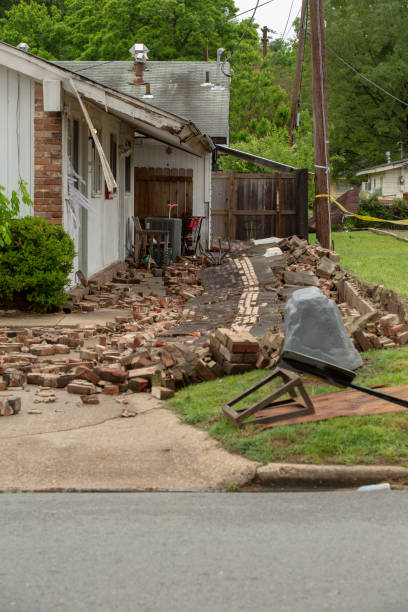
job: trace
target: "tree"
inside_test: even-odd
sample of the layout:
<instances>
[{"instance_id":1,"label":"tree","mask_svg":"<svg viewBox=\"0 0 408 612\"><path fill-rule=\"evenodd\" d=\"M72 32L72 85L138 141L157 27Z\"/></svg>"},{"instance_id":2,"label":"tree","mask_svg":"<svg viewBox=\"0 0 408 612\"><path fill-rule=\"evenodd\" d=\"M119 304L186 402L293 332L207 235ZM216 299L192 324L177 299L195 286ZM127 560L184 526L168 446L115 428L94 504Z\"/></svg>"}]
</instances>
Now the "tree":
<instances>
[{"instance_id":1,"label":"tree","mask_svg":"<svg viewBox=\"0 0 408 612\"><path fill-rule=\"evenodd\" d=\"M49 59L118 60L130 59L129 48L136 42L144 43L151 49L150 60L201 60L203 56L203 47L208 44L210 57L215 58L218 47L231 49L237 41L246 23L233 19L237 11L233 0L138 0L35 0L19 2L11 6L13 0L0 0L3 4L3 12L9 8L0 26L0 39L15 45L23 39L30 44L31 51ZM255 34L255 25L249 31Z\"/></svg>"},{"instance_id":2,"label":"tree","mask_svg":"<svg viewBox=\"0 0 408 612\"><path fill-rule=\"evenodd\" d=\"M275 56L272 52L263 59L261 46L259 40L254 41L243 41L234 54L232 59L231 74L232 78L231 84L230 120L231 137L232 141L245 139L249 135L263 138L276 129L284 128L288 122L290 111L290 105L288 93L279 85L277 74L280 64L276 60Z\"/></svg>"},{"instance_id":3,"label":"tree","mask_svg":"<svg viewBox=\"0 0 408 612\"><path fill-rule=\"evenodd\" d=\"M290 147L288 133L290 114L290 95L296 58L294 45L277 40L272 44L265 59L263 59L260 43L242 42L232 59L231 73L230 130L231 147L299 168L307 168L313 171L313 126L311 116L307 110L302 113L302 121L296 136L296 144ZM248 172L274 172L272 170L229 156L219 158L218 166L225 171ZM311 199L313 187L311 183Z\"/></svg>"},{"instance_id":4,"label":"tree","mask_svg":"<svg viewBox=\"0 0 408 612\"><path fill-rule=\"evenodd\" d=\"M342 58L360 73L403 101L408 102L408 64L406 60L406 46L408 23L408 0L371 0L362 11L361 0L327 0L326 16L327 22L327 44L329 121L331 125L331 138L330 149L337 157L336 173L352 175L357 170L368 166L386 162L385 151L390 151L393 159L398 158L399 140L408 145L408 108L392 98L362 78L338 59L330 49ZM338 163L342 157L343 163Z\"/></svg>"},{"instance_id":5,"label":"tree","mask_svg":"<svg viewBox=\"0 0 408 612\"><path fill-rule=\"evenodd\" d=\"M223 46L227 48L234 44L242 28L233 18L237 11L233 0L157 0L153 3L149 0L104 0L97 2L93 0L66 0L68 9L67 23L71 26L73 42L80 52L76 59L128 59L130 47L136 42L141 42L152 50L148 57L153 60L201 60L203 56L203 46L208 44L210 57L215 58L217 48Z\"/></svg>"},{"instance_id":6,"label":"tree","mask_svg":"<svg viewBox=\"0 0 408 612\"><path fill-rule=\"evenodd\" d=\"M27 42L30 47L30 52L47 59L59 59L63 60L70 59L71 53L68 30L64 20L64 12L61 8L62 2L55 4L32 1L30 2L20 2L16 4L6 13L6 17L0 20L0 39L15 46L21 42Z\"/></svg>"}]
</instances>

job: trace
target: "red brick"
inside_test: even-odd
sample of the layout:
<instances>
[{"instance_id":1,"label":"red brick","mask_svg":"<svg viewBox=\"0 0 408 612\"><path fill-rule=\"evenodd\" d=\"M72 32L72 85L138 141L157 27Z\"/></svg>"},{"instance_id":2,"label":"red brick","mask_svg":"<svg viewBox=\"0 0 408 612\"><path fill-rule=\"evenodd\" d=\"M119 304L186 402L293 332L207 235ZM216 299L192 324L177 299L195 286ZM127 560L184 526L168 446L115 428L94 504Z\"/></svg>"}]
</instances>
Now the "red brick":
<instances>
[{"instance_id":1,"label":"red brick","mask_svg":"<svg viewBox=\"0 0 408 612\"><path fill-rule=\"evenodd\" d=\"M405 332L398 333L396 337L396 342L401 345L405 345L408 344L408 331L403 331Z\"/></svg>"},{"instance_id":2,"label":"red brick","mask_svg":"<svg viewBox=\"0 0 408 612\"><path fill-rule=\"evenodd\" d=\"M174 396L174 391L168 388L164 387L154 387L156 386L152 387L152 396L160 400L165 400L170 398Z\"/></svg>"},{"instance_id":3,"label":"red brick","mask_svg":"<svg viewBox=\"0 0 408 612\"><path fill-rule=\"evenodd\" d=\"M127 379L128 375L127 371L116 368L105 367L95 368L95 372L99 375L101 379L111 382L116 383L122 383Z\"/></svg>"},{"instance_id":4,"label":"red brick","mask_svg":"<svg viewBox=\"0 0 408 612\"><path fill-rule=\"evenodd\" d=\"M84 404L92 404L90 405L98 404L100 403L99 398L97 394L91 394L87 395L81 395L81 399Z\"/></svg>"},{"instance_id":5,"label":"red brick","mask_svg":"<svg viewBox=\"0 0 408 612\"><path fill-rule=\"evenodd\" d=\"M67 389L68 393L83 395L95 394L96 390L95 386L91 382L79 380L75 380L68 384Z\"/></svg>"},{"instance_id":6,"label":"red brick","mask_svg":"<svg viewBox=\"0 0 408 612\"><path fill-rule=\"evenodd\" d=\"M135 392L146 392L149 386L149 381L145 379L140 377L136 377L129 380L128 385L129 389L130 389Z\"/></svg>"},{"instance_id":7,"label":"red brick","mask_svg":"<svg viewBox=\"0 0 408 612\"><path fill-rule=\"evenodd\" d=\"M105 385L104 384L103 390L104 394L109 395L118 395L119 393L119 387L110 383Z\"/></svg>"},{"instance_id":8,"label":"red brick","mask_svg":"<svg viewBox=\"0 0 408 612\"><path fill-rule=\"evenodd\" d=\"M94 384L96 384L100 381L100 377L97 373L90 369L82 366L80 366L75 370L75 374L77 378L81 379L86 380Z\"/></svg>"}]
</instances>

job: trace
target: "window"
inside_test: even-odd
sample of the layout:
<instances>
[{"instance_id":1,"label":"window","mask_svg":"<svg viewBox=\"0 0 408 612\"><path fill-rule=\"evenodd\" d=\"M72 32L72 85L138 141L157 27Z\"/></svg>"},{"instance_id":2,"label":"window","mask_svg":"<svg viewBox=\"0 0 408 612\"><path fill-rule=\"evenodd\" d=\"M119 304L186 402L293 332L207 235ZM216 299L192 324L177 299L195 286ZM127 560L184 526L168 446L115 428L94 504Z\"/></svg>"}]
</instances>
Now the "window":
<instances>
[{"instance_id":1,"label":"window","mask_svg":"<svg viewBox=\"0 0 408 612\"><path fill-rule=\"evenodd\" d=\"M102 166L99 154L95 143L92 138L92 192L95 194L101 193L102 189ZM102 143L102 134L100 130L98 130L98 138Z\"/></svg>"},{"instance_id":2,"label":"window","mask_svg":"<svg viewBox=\"0 0 408 612\"><path fill-rule=\"evenodd\" d=\"M125 192L130 193L131 191L131 157L130 155L125 158Z\"/></svg>"},{"instance_id":3,"label":"window","mask_svg":"<svg viewBox=\"0 0 408 612\"><path fill-rule=\"evenodd\" d=\"M111 134L110 137L110 165L113 175L116 181L117 175L117 142L115 134Z\"/></svg>"}]
</instances>

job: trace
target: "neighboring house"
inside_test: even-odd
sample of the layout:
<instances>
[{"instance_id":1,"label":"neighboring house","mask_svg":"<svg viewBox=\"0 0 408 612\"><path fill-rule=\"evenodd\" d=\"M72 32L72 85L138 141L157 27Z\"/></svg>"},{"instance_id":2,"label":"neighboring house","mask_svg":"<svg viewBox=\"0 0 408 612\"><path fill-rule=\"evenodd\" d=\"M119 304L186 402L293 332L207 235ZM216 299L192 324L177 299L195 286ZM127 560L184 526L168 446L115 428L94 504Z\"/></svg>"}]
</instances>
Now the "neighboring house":
<instances>
[{"instance_id":1,"label":"neighboring house","mask_svg":"<svg viewBox=\"0 0 408 612\"><path fill-rule=\"evenodd\" d=\"M337 199L344 194L354 188L354 186L348 183L343 179L338 179L336 180L331 180L330 185L330 194L333 198Z\"/></svg>"},{"instance_id":2,"label":"neighboring house","mask_svg":"<svg viewBox=\"0 0 408 612\"><path fill-rule=\"evenodd\" d=\"M63 225L74 240L78 256L75 262L75 270L80 269L89 278L125 259L126 225L134 214L134 159L145 167L151 166L148 149L134 144L142 138L160 148L164 147L168 158L181 156L187 169L197 163L206 168L214 146L209 138L205 137L194 123L89 79L87 74L79 75L0 41L0 182L9 194L18 187L19 179L27 182L29 192L34 202L34 209L23 206L22 214L33 214ZM210 201L210 192L204 193L204 185L200 202Z\"/></svg>"},{"instance_id":3,"label":"neighboring house","mask_svg":"<svg viewBox=\"0 0 408 612\"><path fill-rule=\"evenodd\" d=\"M408 158L404 158L393 162L389 162L359 171L356 176L368 175L368 180L362 183L362 193L370 195L376 192L385 199L392 200L399 198L403 198L408 199Z\"/></svg>"},{"instance_id":4,"label":"neighboring house","mask_svg":"<svg viewBox=\"0 0 408 612\"><path fill-rule=\"evenodd\" d=\"M228 63L223 70L215 62L195 61L148 61L148 49L141 44L131 48L134 61L82 61L56 62L56 64L130 96L190 121L216 144L229 144L229 92ZM210 230L212 151L203 156L194 156L170 146L167 142L149 138L142 134L136 134L133 161L135 168L135 214L143 221L147 217L168 217L168 204L178 204L172 215L179 217L192 214L205 216L202 235L205 241L208 237ZM191 136L186 132L183 142L188 143Z\"/></svg>"}]
</instances>

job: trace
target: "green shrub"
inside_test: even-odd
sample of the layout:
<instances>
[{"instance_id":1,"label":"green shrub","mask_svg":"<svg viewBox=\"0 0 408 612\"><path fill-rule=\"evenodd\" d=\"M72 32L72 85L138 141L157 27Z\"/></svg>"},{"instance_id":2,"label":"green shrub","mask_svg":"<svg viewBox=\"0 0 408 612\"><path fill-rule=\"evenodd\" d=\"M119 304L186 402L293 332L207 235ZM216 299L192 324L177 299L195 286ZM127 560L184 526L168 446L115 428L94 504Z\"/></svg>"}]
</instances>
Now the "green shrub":
<instances>
[{"instance_id":1,"label":"green shrub","mask_svg":"<svg viewBox=\"0 0 408 612\"><path fill-rule=\"evenodd\" d=\"M74 243L61 226L52 224L41 218L27 217L20 219L12 219L9 223L11 242L0 247L0 301L7 306L11 305L22 308L29 307L34 310L48 311L65 301L66 297L64 291L73 268L73 260L75 256Z\"/></svg>"},{"instance_id":2,"label":"green shrub","mask_svg":"<svg viewBox=\"0 0 408 612\"><path fill-rule=\"evenodd\" d=\"M9 229L10 220L18 216L20 209L20 199L18 193L21 195L22 202L29 206L34 206L27 189L27 183L20 179L18 190L12 190L10 198L5 194L6 188L2 185L0 185L0 247L11 244L11 237Z\"/></svg>"},{"instance_id":3,"label":"green shrub","mask_svg":"<svg viewBox=\"0 0 408 612\"><path fill-rule=\"evenodd\" d=\"M378 200L378 192L367 197L361 196L360 203L358 210L358 214L391 221L385 224L380 222L370 221L365 221L354 217L348 219L348 223L347 228L362 228L371 227L389 230L399 226L392 224L392 220L408 219L408 203L402 199L396 199L392 204L384 204Z\"/></svg>"}]
</instances>

